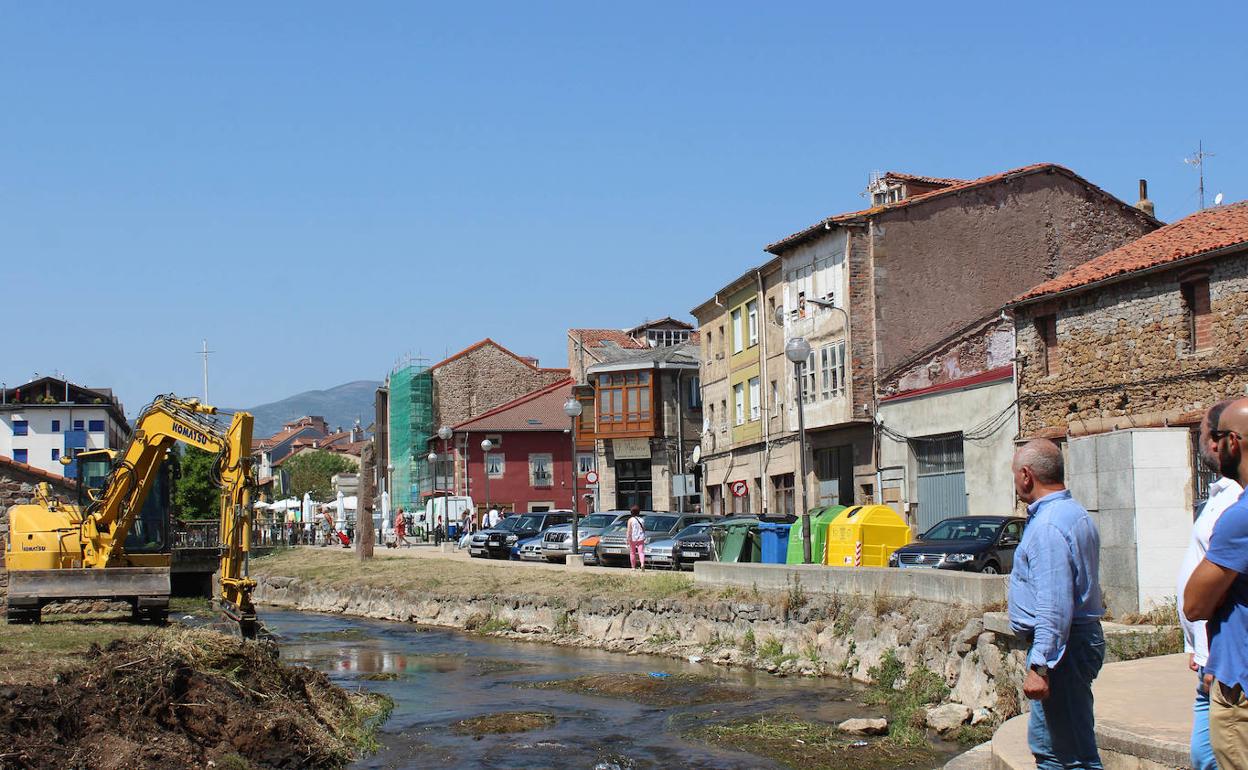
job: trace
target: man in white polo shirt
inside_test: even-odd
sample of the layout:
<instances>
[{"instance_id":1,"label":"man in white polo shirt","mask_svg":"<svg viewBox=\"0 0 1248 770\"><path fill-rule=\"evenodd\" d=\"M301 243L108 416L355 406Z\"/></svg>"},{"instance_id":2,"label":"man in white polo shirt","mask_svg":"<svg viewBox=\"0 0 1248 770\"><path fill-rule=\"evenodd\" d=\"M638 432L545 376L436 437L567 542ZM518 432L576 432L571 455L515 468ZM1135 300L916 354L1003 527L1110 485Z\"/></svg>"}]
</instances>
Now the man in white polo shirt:
<instances>
[{"instance_id":1,"label":"man in white polo shirt","mask_svg":"<svg viewBox=\"0 0 1248 770\"><path fill-rule=\"evenodd\" d=\"M1199 513L1193 527L1191 540L1178 576L1178 612L1185 638L1185 650L1189 655L1189 666L1197 675L1197 689L1193 712L1193 722L1190 751L1193 770L1212 770L1217 767L1209 737L1209 691L1203 680L1204 670L1209 654L1206 621L1187 621L1183 611L1183 593L1189 577L1206 554L1214 527L1224 511L1239 498L1243 491L1239 483L1226 477L1220 477L1210 485L1208 498ZM1198 441L1198 450L1201 463L1210 471L1218 471L1217 442L1211 439L1210 430L1215 429L1222 414L1231 401L1225 400L1212 406L1201 423Z\"/></svg>"}]
</instances>

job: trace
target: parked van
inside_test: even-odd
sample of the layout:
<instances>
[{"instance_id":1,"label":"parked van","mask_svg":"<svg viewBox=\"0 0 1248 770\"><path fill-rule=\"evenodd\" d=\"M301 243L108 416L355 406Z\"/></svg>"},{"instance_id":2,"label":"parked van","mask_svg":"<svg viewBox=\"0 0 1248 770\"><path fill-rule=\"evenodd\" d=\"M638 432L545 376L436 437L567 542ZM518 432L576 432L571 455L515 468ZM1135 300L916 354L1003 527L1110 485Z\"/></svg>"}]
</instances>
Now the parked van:
<instances>
[{"instance_id":1,"label":"parked van","mask_svg":"<svg viewBox=\"0 0 1248 770\"><path fill-rule=\"evenodd\" d=\"M421 528L423 532L430 532L440 516L444 528L450 523L457 523L462 521L474 511L473 499L469 496L442 495L428 498L425 502L424 511L418 510L415 516L415 525Z\"/></svg>"}]
</instances>

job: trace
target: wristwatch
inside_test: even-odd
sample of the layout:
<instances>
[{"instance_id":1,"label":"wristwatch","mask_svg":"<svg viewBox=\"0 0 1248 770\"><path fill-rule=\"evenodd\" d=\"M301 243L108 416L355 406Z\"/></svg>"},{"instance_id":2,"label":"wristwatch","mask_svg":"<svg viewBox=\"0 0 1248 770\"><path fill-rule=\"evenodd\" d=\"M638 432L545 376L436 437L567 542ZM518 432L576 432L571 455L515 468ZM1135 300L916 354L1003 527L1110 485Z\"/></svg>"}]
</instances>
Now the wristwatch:
<instances>
[{"instance_id":1,"label":"wristwatch","mask_svg":"<svg viewBox=\"0 0 1248 770\"><path fill-rule=\"evenodd\" d=\"M1049 667L1044 664L1033 664L1030 669L1043 678L1047 678L1049 671Z\"/></svg>"}]
</instances>

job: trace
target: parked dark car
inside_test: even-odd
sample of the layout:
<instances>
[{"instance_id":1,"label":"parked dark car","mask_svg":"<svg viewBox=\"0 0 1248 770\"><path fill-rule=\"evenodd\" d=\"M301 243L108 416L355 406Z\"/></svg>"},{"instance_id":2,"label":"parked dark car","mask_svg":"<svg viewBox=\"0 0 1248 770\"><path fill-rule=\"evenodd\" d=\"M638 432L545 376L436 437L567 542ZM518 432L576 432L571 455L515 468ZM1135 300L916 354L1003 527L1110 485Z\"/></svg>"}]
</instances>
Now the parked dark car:
<instances>
[{"instance_id":1,"label":"parked dark car","mask_svg":"<svg viewBox=\"0 0 1248 770\"><path fill-rule=\"evenodd\" d=\"M643 515L643 525L647 542L667 538L692 524L710 520L711 516L705 514L689 513L654 512ZM630 563L626 538L626 518L603 532L596 548L599 564L603 566L626 566Z\"/></svg>"},{"instance_id":2,"label":"parked dark car","mask_svg":"<svg viewBox=\"0 0 1248 770\"><path fill-rule=\"evenodd\" d=\"M946 519L936 524L914 542L899 549L890 556L890 566L905 568L933 568L980 572L988 574L1008 574L1012 568L1014 553L1020 542L1026 522L1026 518L1011 516L967 516Z\"/></svg>"},{"instance_id":3,"label":"parked dark car","mask_svg":"<svg viewBox=\"0 0 1248 770\"><path fill-rule=\"evenodd\" d=\"M512 529L519 520L519 516L507 516L501 520L497 526L479 530L472 535L468 548L470 557L477 558L489 558L491 554L487 549L487 540L492 536L501 534L505 536L510 533Z\"/></svg>"},{"instance_id":4,"label":"parked dark car","mask_svg":"<svg viewBox=\"0 0 1248 770\"><path fill-rule=\"evenodd\" d=\"M573 513L569 511L525 513L512 517L515 521L508 530L488 533L485 542L485 550L490 558L508 559L513 557L517 543L537 536L550 527L571 522Z\"/></svg>"},{"instance_id":5,"label":"parked dark car","mask_svg":"<svg viewBox=\"0 0 1248 770\"><path fill-rule=\"evenodd\" d=\"M708 526L696 531L692 526L676 534L672 554L673 567L678 570L693 569L693 565L698 561L717 560L714 552L711 532ZM738 515L722 517L712 517L707 523L711 525L722 525L738 521L757 521L758 517L750 514Z\"/></svg>"}]
</instances>

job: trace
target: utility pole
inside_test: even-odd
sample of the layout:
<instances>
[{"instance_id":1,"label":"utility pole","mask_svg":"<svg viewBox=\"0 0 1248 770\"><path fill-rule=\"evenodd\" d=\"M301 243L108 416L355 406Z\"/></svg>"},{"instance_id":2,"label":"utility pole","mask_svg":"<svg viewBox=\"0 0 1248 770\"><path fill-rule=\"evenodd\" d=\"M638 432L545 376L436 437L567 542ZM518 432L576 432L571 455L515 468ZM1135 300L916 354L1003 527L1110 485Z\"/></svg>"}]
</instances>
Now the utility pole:
<instances>
[{"instance_id":1,"label":"utility pole","mask_svg":"<svg viewBox=\"0 0 1248 770\"><path fill-rule=\"evenodd\" d=\"M1203 140L1198 142L1198 149L1193 156L1184 159L1185 164L1197 166L1199 175L1199 207L1201 211L1205 208L1205 196L1204 173L1203 165L1206 158L1215 156L1215 154L1203 151Z\"/></svg>"},{"instance_id":2,"label":"utility pole","mask_svg":"<svg viewBox=\"0 0 1248 770\"><path fill-rule=\"evenodd\" d=\"M202 340L202 348L201 352L202 358L202 372L203 380L202 403L209 404L208 375L208 355L214 351L209 351L206 339Z\"/></svg>"}]
</instances>

